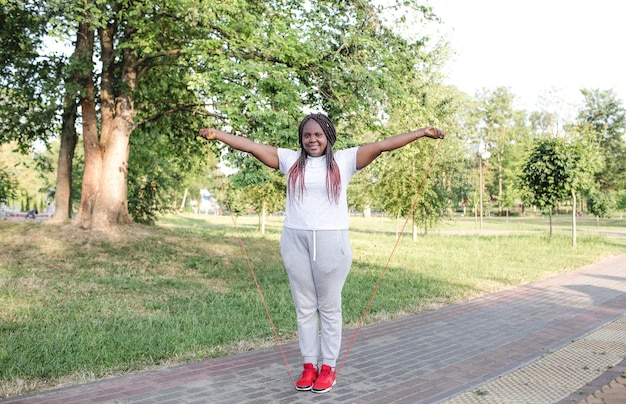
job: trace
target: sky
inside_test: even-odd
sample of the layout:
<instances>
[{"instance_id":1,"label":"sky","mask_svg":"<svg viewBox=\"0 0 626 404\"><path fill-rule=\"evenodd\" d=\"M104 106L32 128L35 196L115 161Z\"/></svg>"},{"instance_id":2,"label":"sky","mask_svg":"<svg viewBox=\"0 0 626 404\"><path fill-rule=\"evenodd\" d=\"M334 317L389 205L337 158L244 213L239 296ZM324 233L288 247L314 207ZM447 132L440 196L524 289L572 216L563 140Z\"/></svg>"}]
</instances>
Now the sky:
<instances>
[{"instance_id":1,"label":"sky","mask_svg":"<svg viewBox=\"0 0 626 404\"><path fill-rule=\"evenodd\" d=\"M579 90L583 88L607 90L613 89L626 107L626 57L624 43L626 39L626 1L615 0L429 0L430 5L443 22L438 29L439 33L449 41L455 52L445 70L447 77L446 82L473 96L480 88L494 89L500 86L508 87L516 97L516 107L530 111L539 110L538 98L551 92L559 95L566 102L579 105L582 100Z\"/></svg>"}]
</instances>

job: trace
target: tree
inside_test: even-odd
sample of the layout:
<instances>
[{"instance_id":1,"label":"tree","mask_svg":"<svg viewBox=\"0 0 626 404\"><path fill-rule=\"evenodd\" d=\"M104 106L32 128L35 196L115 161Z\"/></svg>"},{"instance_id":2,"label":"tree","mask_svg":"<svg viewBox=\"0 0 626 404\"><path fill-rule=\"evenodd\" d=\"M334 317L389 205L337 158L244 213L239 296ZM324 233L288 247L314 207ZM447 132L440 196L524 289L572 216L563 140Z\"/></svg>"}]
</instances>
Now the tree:
<instances>
[{"instance_id":1,"label":"tree","mask_svg":"<svg viewBox=\"0 0 626 404\"><path fill-rule=\"evenodd\" d=\"M552 211L562 199L571 196L573 201L572 224L572 245L576 247L576 193L589 188L592 181L592 176L598 167L598 160L594 156L594 151L582 142L568 143L562 138L552 138L538 141L525 162L521 177L521 181L525 189L524 199L529 204L547 210L550 218L550 238L552 234Z\"/></svg>"},{"instance_id":2,"label":"tree","mask_svg":"<svg viewBox=\"0 0 626 404\"><path fill-rule=\"evenodd\" d=\"M78 74L71 80L81 86L80 99L85 155L85 166L79 211L76 220L81 227L106 227L112 224L121 224L130 222L127 182L129 170L130 141L131 133L144 124L180 111L190 111L199 106L198 97L186 86L194 53L191 51L194 39L211 37L206 19L197 17L202 15L215 16L212 8L220 5L172 1L158 5L120 2L76 4L73 17L77 20L82 43L78 40L76 54L84 57L78 67ZM153 198L155 181L149 181L146 176L138 176L146 179L145 184L136 186L138 197L134 201ZM95 49L102 68L97 76L91 56ZM133 210L141 220L151 220L144 215L145 209ZM190 126L177 130L195 133ZM192 104L185 102L193 98Z\"/></svg>"},{"instance_id":3,"label":"tree","mask_svg":"<svg viewBox=\"0 0 626 404\"><path fill-rule=\"evenodd\" d=\"M379 177L374 185L374 192L383 210L397 218L406 217L411 211L412 206L420 185L425 176L426 168L421 165L425 159L421 155L420 150L412 145L404 149L411 149L409 153L399 153L391 152L379 158L377 164L377 173ZM428 217L423 216L423 212L439 210L429 208L437 206L436 199L432 199L432 187L429 183L422 192L415 208L412 213L412 224L415 228L420 222L426 231L428 222Z\"/></svg>"},{"instance_id":4,"label":"tree","mask_svg":"<svg viewBox=\"0 0 626 404\"><path fill-rule=\"evenodd\" d=\"M57 179L55 189L55 211L50 223L56 223L71 219L73 211L72 206L74 189L73 184L73 167L75 151L78 140L76 125L78 114L78 99L85 83L85 69L91 67L91 62L93 42L93 33L89 31L88 24L80 23L76 34L75 49L71 57L67 70L69 71L65 84L63 103L60 144L57 166Z\"/></svg>"},{"instance_id":5,"label":"tree","mask_svg":"<svg viewBox=\"0 0 626 404\"><path fill-rule=\"evenodd\" d=\"M556 139L540 140L531 152L529 157L522 172L521 178L522 182L526 189L525 201L530 205L534 205L541 209L547 209L550 219L550 236L552 236L552 211L563 198L567 196L567 190L565 185L569 179L567 172L567 163L569 158L565 151L563 142Z\"/></svg>"},{"instance_id":6,"label":"tree","mask_svg":"<svg viewBox=\"0 0 626 404\"><path fill-rule=\"evenodd\" d=\"M587 126L587 131L592 137L592 142L601 149L604 159L604 168L595 175L601 192L616 191L626 188L626 178L624 174L626 170L626 140L624 136L626 128L626 109L622 106L622 102L612 90L603 91L598 89L581 89L584 98L583 105L578 114L579 125Z\"/></svg>"},{"instance_id":7,"label":"tree","mask_svg":"<svg viewBox=\"0 0 626 404\"><path fill-rule=\"evenodd\" d=\"M588 205L590 213L596 216L597 222L599 225L599 218L610 218L616 206L616 202L612 194L603 193L599 192L592 192L588 199Z\"/></svg>"},{"instance_id":8,"label":"tree","mask_svg":"<svg viewBox=\"0 0 626 404\"><path fill-rule=\"evenodd\" d=\"M425 232L445 215L445 209L449 202L451 189L449 180L455 173L446 162L455 160L441 157L435 161L428 178L426 176L430 164L435 155L436 143L423 139L406 147L384 154L364 170L374 180L370 200L375 200L384 211L399 218L411 214L414 241L416 241L418 228L422 228ZM451 101L454 97L449 90L437 84L436 78L432 77L427 68L413 72L405 71L405 80L400 80L396 91L404 95L390 99L388 124L379 128L378 138L382 138L416 129L428 123L435 124L445 130L454 110ZM454 146L441 148L440 154L454 155ZM424 184L418 199L415 199L422 183ZM411 213L414 201L415 206Z\"/></svg>"},{"instance_id":9,"label":"tree","mask_svg":"<svg viewBox=\"0 0 626 404\"><path fill-rule=\"evenodd\" d=\"M39 141L45 144L58 130L60 121L58 115L62 91L62 67L64 63L64 58L54 54L42 56L39 51L44 45L43 40L47 30L47 22L51 18L44 2L9 0L4 2L0 10L0 69L2 73L0 77L0 144L13 142L25 157L30 154L33 143ZM26 193L28 199L33 195Z\"/></svg>"},{"instance_id":10,"label":"tree","mask_svg":"<svg viewBox=\"0 0 626 404\"><path fill-rule=\"evenodd\" d=\"M480 140L484 146L491 154L491 161L495 161L497 183L494 187L497 193L498 212L502 216L504 208L510 207L516 193L513 189L504 190L505 185L514 185L511 167L515 164L516 157L520 155L518 145L520 144L519 138L524 132L521 128L525 127L525 113L514 109L513 104L515 97L506 87L499 87L494 90L484 90L477 95L479 102L478 107L475 113L480 122L479 129L480 133Z\"/></svg>"},{"instance_id":11,"label":"tree","mask_svg":"<svg viewBox=\"0 0 626 404\"><path fill-rule=\"evenodd\" d=\"M265 227L267 215L273 213L284 210L286 194L286 178L275 170L269 171L269 179L262 178L259 182L255 183L253 179L245 178L244 173L250 175L251 170L242 170L231 177L233 183L242 189L248 203L259 215L259 228L261 233L265 235ZM252 161L259 164L257 159Z\"/></svg>"},{"instance_id":12,"label":"tree","mask_svg":"<svg viewBox=\"0 0 626 404\"><path fill-rule=\"evenodd\" d=\"M478 101L466 94L458 91L455 87L445 89L449 93L448 102L448 112L445 122L447 136L445 142L446 146L445 153L440 159L444 161L446 166L445 170L447 178L444 182L450 187L450 199L454 208L462 207L464 215L468 206L478 207L478 176L476 158L476 152L480 143L480 122L475 113L478 107Z\"/></svg>"},{"instance_id":13,"label":"tree","mask_svg":"<svg viewBox=\"0 0 626 404\"><path fill-rule=\"evenodd\" d=\"M45 7L39 2L9 0L4 2L0 10L0 69L2 73L0 77L0 144L15 141L22 152L27 153L33 141L40 140L45 141L56 132L59 122L56 115L59 103L62 59L53 55L41 57L37 50L43 46L43 36L46 31L47 16Z\"/></svg>"},{"instance_id":14,"label":"tree","mask_svg":"<svg viewBox=\"0 0 626 404\"><path fill-rule=\"evenodd\" d=\"M138 112L137 119L139 123L130 140L130 146L128 168L128 206L131 217L136 222L151 224L157 219L157 215L178 209L177 200L182 200L184 190L194 178L202 177L201 186L195 188L198 190L207 186L207 172L209 168L209 161L206 148L190 133L198 118L192 114L176 113L165 113L159 116L159 111L147 102L143 97L156 97L160 99L177 99L182 103L190 104L198 100L187 99L192 94L165 94L157 92L150 79L140 85L153 88L140 92L136 101L145 107ZM170 78L172 85L157 87L162 90L172 91L185 86L175 85L177 78Z\"/></svg>"},{"instance_id":15,"label":"tree","mask_svg":"<svg viewBox=\"0 0 626 404\"><path fill-rule=\"evenodd\" d=\"M15 177L8 169L4 164L0 163L0 204L8 204L9 200L16 198L16 191L18 186L17 181Z\"/></svg>"}]
</instances>

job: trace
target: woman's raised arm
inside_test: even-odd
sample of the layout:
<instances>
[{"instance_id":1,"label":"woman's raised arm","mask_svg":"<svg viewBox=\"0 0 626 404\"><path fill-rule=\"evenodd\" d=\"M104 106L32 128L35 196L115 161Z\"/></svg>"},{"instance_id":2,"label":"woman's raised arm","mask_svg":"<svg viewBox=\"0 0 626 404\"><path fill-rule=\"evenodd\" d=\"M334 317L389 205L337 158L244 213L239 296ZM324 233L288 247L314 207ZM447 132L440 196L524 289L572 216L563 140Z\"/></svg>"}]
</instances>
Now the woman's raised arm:
<instances>
[{"instance_id":1,"label":"woman's raised arm","mask_svg":"<svg viewBox=\"0 0 626 404\"><path fill-rule=\"evenodd\" d=\"M427 137L435 139L444 139L444 132L437 128L433 127L426 127L414 131L390 137L377 142L366 144L359 147L357 151L357 169L362 169L374 161L382 152L394 150L402 147L422 137Z\"/></svg>"},{"instance_id":2,"label":"woman's raised arm","mask_svg":"<svg viewBox=\"0 0 626 404\"><path fill-rule=\"evenodd\" d=\"M235 149L252 154L261 162L271 168L278 169L279 167L278 151L276 147L266 145L255 142L247 138L226 133L222 131L212 128L202 128L199 133L202 137L208 140L218 140Z\"/></svg>"}]
</instances>

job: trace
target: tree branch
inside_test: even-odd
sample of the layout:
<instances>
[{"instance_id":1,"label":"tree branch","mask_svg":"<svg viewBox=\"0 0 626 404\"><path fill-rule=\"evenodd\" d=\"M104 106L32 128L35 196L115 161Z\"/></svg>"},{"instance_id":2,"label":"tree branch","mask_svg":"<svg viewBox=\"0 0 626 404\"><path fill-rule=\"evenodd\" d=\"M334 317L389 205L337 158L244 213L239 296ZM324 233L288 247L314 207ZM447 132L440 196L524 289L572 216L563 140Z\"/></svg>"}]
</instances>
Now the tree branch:
<instances>
[{"instance_id":1,"label":"tree branch","mask_svg":"<svg viewBox=\"0 0 626 404\"><path fill-rule=\"evenodd\" d=\"M183 105L173 108L168 109L155 114L143 120L136 123L136 127L138 127L157 120L162 117L170 115L176 113L184 111L189 111L193 110L198 107L203 107L207 104L189 104L187 105ZM203 109L194 112L205 116L209 116L220 119L223 119L223 117L215 113L209 112Z\"/></svg>"},{"instance_id":2,"label":"tree branch","mask_svg":"<svg viewBox=\"0 0 626 404\"><path fill-rule=\"evenodd\" d=\"M149 62L156 59L168 56L176 56L181 54L183 52L179 49L173 49L171 50L167 50L148 55L144 57L137 60L134 65L134 68L137 69L137 76L138 80L142 76L153 66Z\"/></svg>"}]
</instances>

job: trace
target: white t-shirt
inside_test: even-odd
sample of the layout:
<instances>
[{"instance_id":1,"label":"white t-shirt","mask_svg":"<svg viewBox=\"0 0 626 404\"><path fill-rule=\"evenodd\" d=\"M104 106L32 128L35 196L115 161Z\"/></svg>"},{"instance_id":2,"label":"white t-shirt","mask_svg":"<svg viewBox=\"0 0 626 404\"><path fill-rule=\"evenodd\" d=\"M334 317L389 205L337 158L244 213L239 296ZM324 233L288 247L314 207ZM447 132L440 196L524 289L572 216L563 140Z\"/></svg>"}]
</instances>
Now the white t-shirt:
<instances>
[{"instance_id":1,"label":"white t-shirt","mask_svg":"<svg viewBox=\"0 0 626 404\"><path fill-rule=\"evenodd\" d=\"M296 190L295 195L291 195L291 191L287 188L285 227L300 230L345 230L349 228L349 219L347 203L347 186L352 176L357 172L356 165L356 155L358 146L332 153L339 168L341 180L340 196L338 201L330 200L328 194L326 186L326 156L314 157L308 156L304 175L305 185L304 195L300 198L298 194L300 185L296 183ZM290 169L300 156L300 151L278 148L279 170L287 176Z\"/></svg>"}]
</instances>

